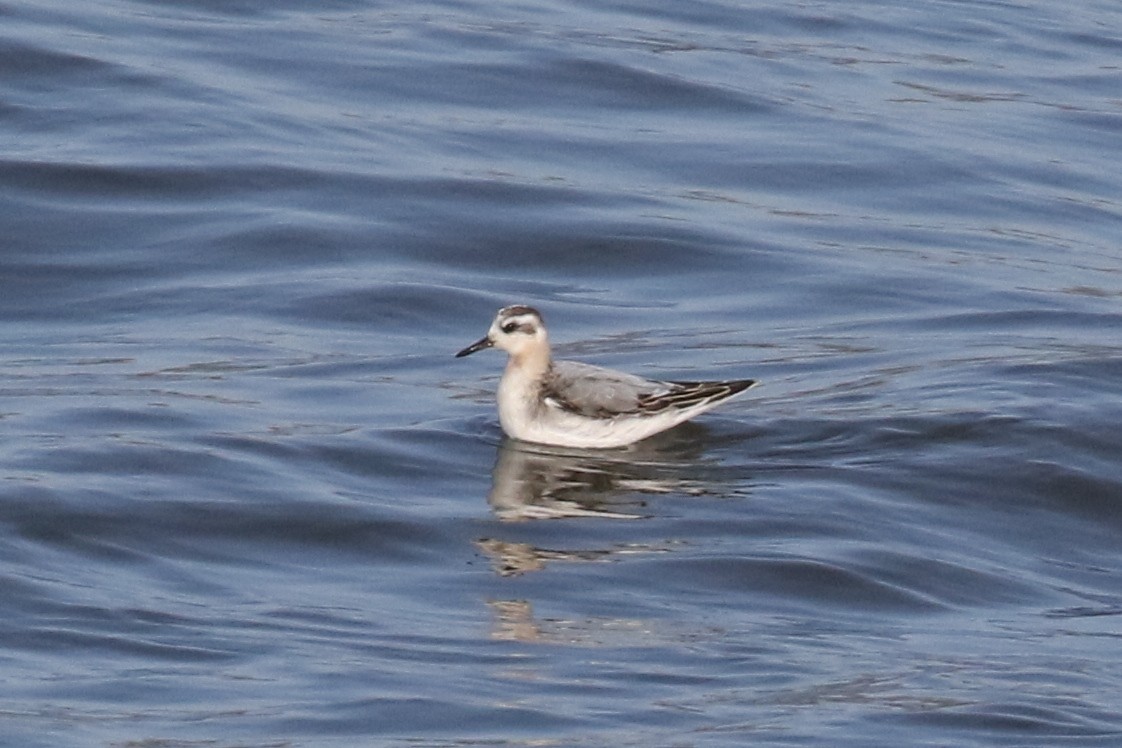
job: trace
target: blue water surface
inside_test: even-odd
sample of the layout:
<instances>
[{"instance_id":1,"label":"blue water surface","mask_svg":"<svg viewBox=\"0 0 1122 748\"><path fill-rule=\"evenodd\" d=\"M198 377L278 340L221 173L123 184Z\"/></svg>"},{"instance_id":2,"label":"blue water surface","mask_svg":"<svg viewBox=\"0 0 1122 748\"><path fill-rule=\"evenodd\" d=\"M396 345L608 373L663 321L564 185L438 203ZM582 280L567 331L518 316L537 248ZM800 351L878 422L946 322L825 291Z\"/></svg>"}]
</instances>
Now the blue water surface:
<instances>
[{"instance_id":1,"label":"blue water surface","mask_svg":"<svg viewBox=\"0 0 1122 748\"><path fill-rule=\"evenodd\" d=\"M0 1L0 706L0 745L188 748L195 746L1117 746L1122 741L1122 172L1121 11L1114 3L963 0L894 3L584 2L422 2L209 0ZM558 355L668 379L757 378L762 385L719 411L628 449L597 452L536 447L504 439L493 408L501 355L451 356L484 333L497 307L517 301L542 310Z\"/></svg>"}]
</instances>

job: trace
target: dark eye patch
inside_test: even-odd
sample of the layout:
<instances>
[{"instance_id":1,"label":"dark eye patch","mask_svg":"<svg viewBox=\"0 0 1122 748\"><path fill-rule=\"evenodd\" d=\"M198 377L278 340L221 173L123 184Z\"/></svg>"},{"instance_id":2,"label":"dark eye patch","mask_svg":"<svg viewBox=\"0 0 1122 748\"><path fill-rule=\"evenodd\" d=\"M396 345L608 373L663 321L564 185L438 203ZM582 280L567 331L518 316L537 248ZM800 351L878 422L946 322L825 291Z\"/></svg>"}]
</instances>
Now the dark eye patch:
<instances>
[{"instance_id":1,"label":"dark eye patch","mask_svg":"<svg viewBox=\"0 0 1122 748\"><path fill-rule=\"evenodd\" d=\"M536 331L535 323L531 320L521 320L516 319L505 322L501 327L503 334L512 334L518 332L530 335L534 335Z\"/></svg>"}]
</instances>

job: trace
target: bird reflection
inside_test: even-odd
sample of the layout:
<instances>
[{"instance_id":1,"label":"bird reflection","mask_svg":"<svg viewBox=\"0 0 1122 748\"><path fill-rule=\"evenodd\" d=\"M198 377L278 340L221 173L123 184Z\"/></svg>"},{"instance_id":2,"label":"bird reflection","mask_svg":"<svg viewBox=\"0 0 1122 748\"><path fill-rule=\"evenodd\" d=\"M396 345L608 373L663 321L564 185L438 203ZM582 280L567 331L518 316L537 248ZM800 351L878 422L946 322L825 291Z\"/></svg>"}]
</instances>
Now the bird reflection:
<instances>
[{"instance_id":1,"label":"bird reflection","mask_svg":"<svg viewBox=\"0 0 1122 748\"><path fill-rule=\"evenodd\" d=\"M580 551L547 549L536 547L526 543L510 542L489 538L483 538L475 542L476 546L490 558L494 571L501 576L515 576L544 569L548 561L592 561L608 559L615 554L627 552L636 553L645 551L652 552L657 549L650 547L645 549L637 546L602 550L586 550Z\"/></svg>"},{"instance_id":2,"label":"bird reflection","mask_svg":"<svg viewBox=\"0 0 1122 748\"><path fill-rule=\"evenodd\" d=\"M495 516L503 523L566 518L622 520L641 520L646 515L647 503L653 495L727 495L733 490L720 476L720 464L701 458L703 426L689 424L621 450L603 451L580 450L546 446L505 439L498 449L488 501ZM487 603L494 614L492 638L529 642L601 643L648 628L645 622L621 618L538 620L529 599L488 599ZM544 547L522 540L494 537L477 539L476 546L488 559L496 576L508 578L541 571L553 563L607 563L623 556L673 552L680 542L663 539L652 542L619 542L596 548ZM736 483L742 486L743 476L738 475Z\"/></svg>"},{"instance_id":3,"label":"bird reflection","mask_svg":"<svg viewBox=\"0 0 1122 748\"><path fill-rule=\"evenodd\" d=\"M616 519L640 519L644 502L637 494L706 493L702 486L673 473L680 471L683 455L650 440L625 450L607 452L551 447L504 439L499 449L493 472L488 501L497 517L504 521L585 517Z\"/></svg>"},{"instance_id":4,"label":"bird reflection","mask_svg":"<svg viewBox=\"0 0 1122 748\"><path fill-rule=\"evenodd\" d=\"M496 517L504 522L570 518L634 520L643 518L648 496L660 494L700 495L714 492L714 484L699 477L706 467L697 461L699 439L687 437L694 432L687 428L675 430L676 435L652 439L624 450L606 452L549 447L506 439L500 446L493 472L493 483L487 499ZM490 560L494 571L501 576L514 576L544 569L549 561L586 562L604 561L620 555L669 551L669 544L618 544L605 549L570 550L542 548L527 543L493 538L480 538L475 544Z\"/></svg>"},{"instance_id":5,"label":"bird reflection","mask_svg":"<svg viewBox=\"0 0 1122 748\"><path fill-rule=\"evenodd\" d=\"M498 640L511 641L534 642L546 640L540 625L535 619L531 604L524 600L500 600L488 602L495 617L491 638Z\"/></svg>"}]
</instances>

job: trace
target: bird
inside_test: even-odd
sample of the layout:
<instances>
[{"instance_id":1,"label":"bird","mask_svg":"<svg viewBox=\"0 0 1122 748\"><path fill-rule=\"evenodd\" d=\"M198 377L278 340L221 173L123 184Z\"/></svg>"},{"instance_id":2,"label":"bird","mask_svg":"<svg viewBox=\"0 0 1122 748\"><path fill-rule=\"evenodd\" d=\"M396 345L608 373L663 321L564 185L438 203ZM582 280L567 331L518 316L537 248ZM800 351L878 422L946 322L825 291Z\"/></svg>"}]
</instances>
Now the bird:
<instances>
[{"instance_id":1,"label":"bird","mask_svg":"<svg viewBox=\"0 0 1122 748\"><path fill-rule=\"evenodd\" d=\"M510 356L496 392L500 425L508 436L522 441L553 446L598 449L624 447L675 426L713 408L758 384L752 379L709 381L659 381L579 362L552 359L548 334L540 311L520 303L500 309L485 336L455 354L458 359L491 347L505 351Z\"/></svg>"}]
</instances>

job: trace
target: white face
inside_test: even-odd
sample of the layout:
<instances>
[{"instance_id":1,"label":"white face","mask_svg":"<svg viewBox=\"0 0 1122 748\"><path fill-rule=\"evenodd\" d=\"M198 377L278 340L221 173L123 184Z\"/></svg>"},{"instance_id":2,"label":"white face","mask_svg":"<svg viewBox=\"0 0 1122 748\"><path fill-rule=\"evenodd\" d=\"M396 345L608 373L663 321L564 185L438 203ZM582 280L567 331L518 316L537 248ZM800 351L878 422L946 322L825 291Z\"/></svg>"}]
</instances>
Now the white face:
<instances>
[{"instance_id":1,"label":"white face","mask_svg":"<svg viewBox=\"0 0 1122 748\"><path fill-rule=\"evenodd\" d=\"M528 351L538 351L540 356L544 351L548 360L547 336L540 314L531 307L518 305L504 308L500 311L485 337L457 353L455 357L462 357L490 347L497 347L516 357L520 356Z\"/></svg>"},{"instance_id":2,"label":"white face","mask_svg":"<svg viewBox=\"0 0 1122 748\"><path fill-rule=\"evenodd\" d=\"M500 311L488 332L488 337L495 347L502 349L513 355L517 355L529 349L537 348L546 342L546 332L540 316L536 311L525 307L509 307Z\"/></svg>"}]
</instances>

